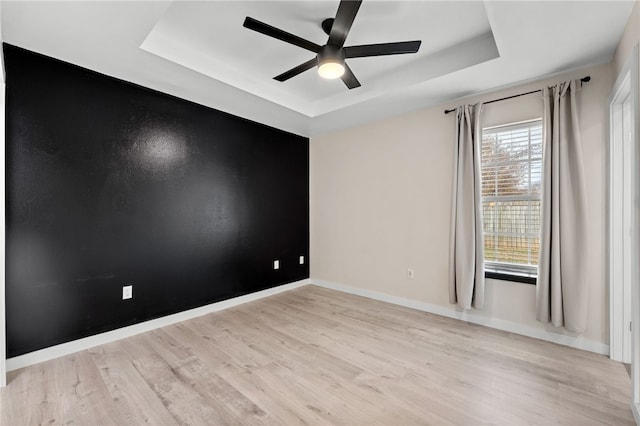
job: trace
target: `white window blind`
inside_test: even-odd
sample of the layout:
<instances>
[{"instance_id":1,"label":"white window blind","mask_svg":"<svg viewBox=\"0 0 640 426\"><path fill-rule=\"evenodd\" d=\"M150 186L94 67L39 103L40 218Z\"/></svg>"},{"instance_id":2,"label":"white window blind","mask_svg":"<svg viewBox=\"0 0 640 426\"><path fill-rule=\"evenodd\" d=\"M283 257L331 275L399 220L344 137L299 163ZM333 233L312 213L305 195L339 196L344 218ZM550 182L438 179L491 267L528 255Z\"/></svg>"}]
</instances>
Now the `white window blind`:
<instances>
[{"instance_id":1,"label":"white window blind","mask_svg":"<svg viewBox=\"0 0 640 426\"><path fill-rule=\"evenodd\" d=\"M542 159L542 120L526 122L483 129L481 161L485 248L485 270L494 272L528 276L536 276L539 248Z\"/></svg>"}]
</instances>

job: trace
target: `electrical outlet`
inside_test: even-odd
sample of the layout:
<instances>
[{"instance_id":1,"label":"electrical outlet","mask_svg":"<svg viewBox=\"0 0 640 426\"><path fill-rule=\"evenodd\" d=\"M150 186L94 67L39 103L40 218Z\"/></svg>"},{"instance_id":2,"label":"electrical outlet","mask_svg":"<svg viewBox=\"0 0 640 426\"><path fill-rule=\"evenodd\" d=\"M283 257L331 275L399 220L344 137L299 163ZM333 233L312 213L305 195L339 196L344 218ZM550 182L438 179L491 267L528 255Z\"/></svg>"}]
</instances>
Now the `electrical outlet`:
<instances>
[{"instance_id":1,"label":"electrical outlet","mask_svg":"<svg viewBox=\"0 0 640 426\"><path fill-rule=\"evenodd\" d=\"M279 260L274 260L273 264L273 268L274 270L278 270L280 265L279 262Z\"/></svg>"},{"instance_id":2,"label":"electrical outlet","mask_svg":"<svg viewBox=\"0 0 640 426\"><path fill-rule=\"evenodd\" d=\"M304 256L299 256L299 263L300 265L304 264L305 260Z\"/></svg>"},{"instance_id":3,"label":"electrical outlet","mask_svg":"<svg viewBox=\"0 0 640 426\"><path fill-rule=\"evenodd\" d=\"M128 286L123 286L122 291L122 299L124 300L133 298L132 297L132 285L126 285Z\"/></svg>"},{"instance_id":4,"label":"electrical outlet","mask_svg":"<svg viewBox=\"0 0 640 426\"><path fill-rule=\"evenodd\" d=\"M407 278L409 279L413 279L414 277L414 270L410 268L407 271Z\"/></svg>"}]
</instances>

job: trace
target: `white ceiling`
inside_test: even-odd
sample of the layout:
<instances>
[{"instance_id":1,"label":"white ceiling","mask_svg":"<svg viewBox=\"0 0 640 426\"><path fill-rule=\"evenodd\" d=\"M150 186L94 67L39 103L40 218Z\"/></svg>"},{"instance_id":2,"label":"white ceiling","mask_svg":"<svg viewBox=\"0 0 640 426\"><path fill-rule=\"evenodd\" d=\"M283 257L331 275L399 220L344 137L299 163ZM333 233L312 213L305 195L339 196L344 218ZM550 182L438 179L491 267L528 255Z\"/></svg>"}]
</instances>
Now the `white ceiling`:
<instances>
[{"instance_id":1,"label":"white ceiling","mask_svg":"<svg viewBox=\"0 0 640 426\"><path fill-rule=\"evenodd\" d=\"M1 23L3 41L70 62L119 78L295 133L312 136L444 102L464 96L587 65L609 61L633 7L633 1L538 1L386 1L364 0L345 45L350 45L421 39L422 45L418 54L352 59L347 61L363 86L349 91L340 80L326 81L310 70L283 83L275 81L272 77L314 57L311 52L241 27L245 17L250 16L322 45L328 39L319 26L322 20L335 15L338 0L300 1L116 2L17 2L3 1L1 5Z\"/></svg>"}]
</instances>

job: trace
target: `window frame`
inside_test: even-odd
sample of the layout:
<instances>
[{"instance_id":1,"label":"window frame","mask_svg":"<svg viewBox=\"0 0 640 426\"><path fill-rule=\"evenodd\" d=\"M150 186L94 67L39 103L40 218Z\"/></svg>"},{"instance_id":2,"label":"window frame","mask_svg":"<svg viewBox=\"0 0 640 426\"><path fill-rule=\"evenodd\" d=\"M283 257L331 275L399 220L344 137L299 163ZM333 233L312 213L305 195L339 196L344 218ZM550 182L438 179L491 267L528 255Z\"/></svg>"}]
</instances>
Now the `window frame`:
<instances>
[{"instance_id":1,"label":"window frame","mask_svg":"<svg viewBox=\"0 0 640 426\"><path fill-rule=\"evenodd\" d=\"M499 272L493 271L489 271L485 269L485 278L500 280L505 281L521 283L533 285L537 285L537 276L532 276L520 275L512 273Z\"/></svg>"},{"instance_id":2,"label":"window frame","mask_svg":"<svg viewBox=\"0 0 640 426\"><path fill-rule=\"evenodd\" d=\"M538 266L519 264L512 264L504 262L487 261L485 258L484 265L485 278L535 285L537 284ZM543 121L541 117L527 120L485 127L481 128L481 144L484 137L485 131L514 126L523 125L539 122L541 127L543 127ZM506 196L482 196L481 202L487 201L529 201L537 199L531 196L517 195ZM544 129L542 129L542 137L544 137ZM541 200L542 194L537 198ZM483 228L483 236L486 234ZM529 209L528 215L532 211ZM482 159L481 161L481 170L482 168ZM516 160L511 163L517 163Z\"/></svg>"}]
</instances>

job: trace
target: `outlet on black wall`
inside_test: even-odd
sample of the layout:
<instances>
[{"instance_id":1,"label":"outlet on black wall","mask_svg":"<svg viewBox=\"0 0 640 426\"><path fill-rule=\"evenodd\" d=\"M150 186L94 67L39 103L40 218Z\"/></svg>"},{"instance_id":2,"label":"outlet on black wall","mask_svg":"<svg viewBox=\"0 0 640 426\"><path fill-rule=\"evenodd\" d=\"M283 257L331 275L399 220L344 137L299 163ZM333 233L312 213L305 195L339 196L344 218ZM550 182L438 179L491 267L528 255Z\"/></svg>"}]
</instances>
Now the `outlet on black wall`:
<instances>
[{"instance_id":1,"label":"outlet on black wall","mask_svg":"<svg viewBox=\"0 0 640 426\"><path fill-rule=\"evenodd\" d=\"M7 231L7 348L9 357L116 328L309 277L308 139L240 118L5 44L6 85ZM134 299L122 300L122 285L133 284ZM280 259L280 269L273 270L273 260ZM298 260L302 254L308 260L301 266Z\"/></svg>"}]
</instances>

